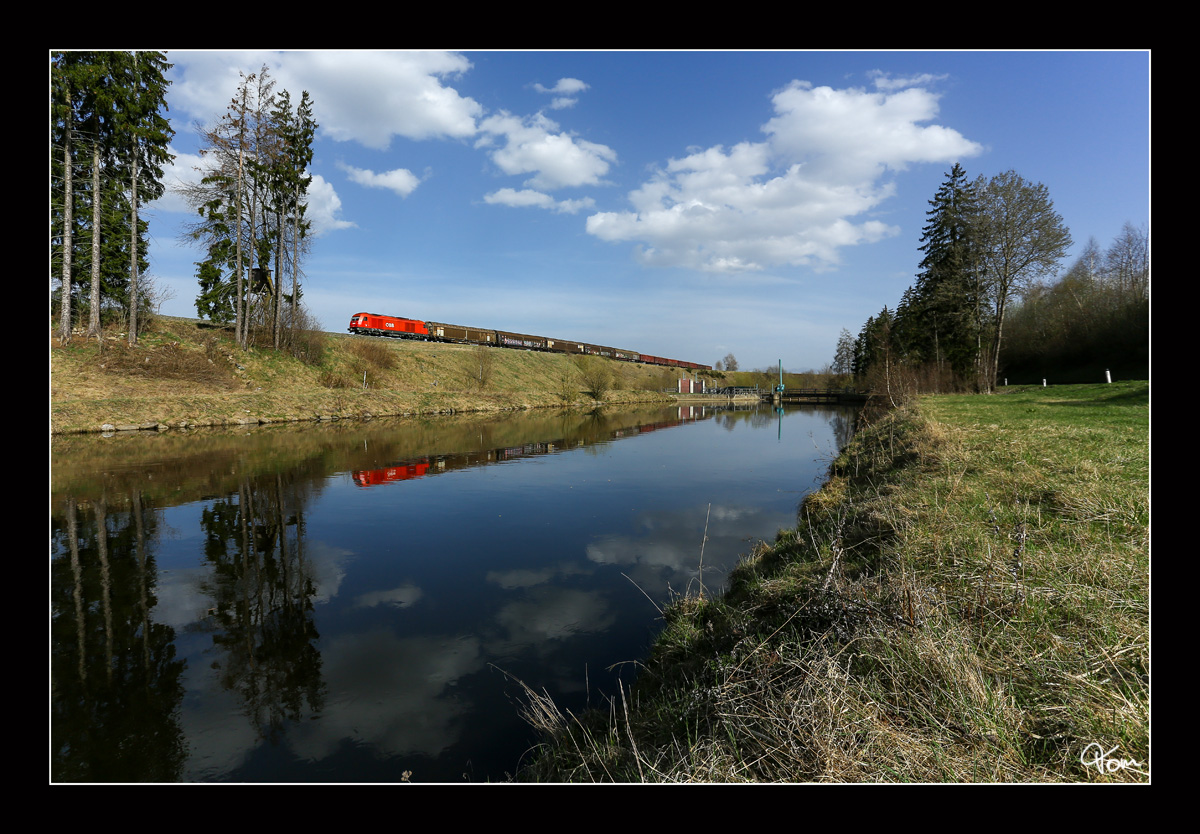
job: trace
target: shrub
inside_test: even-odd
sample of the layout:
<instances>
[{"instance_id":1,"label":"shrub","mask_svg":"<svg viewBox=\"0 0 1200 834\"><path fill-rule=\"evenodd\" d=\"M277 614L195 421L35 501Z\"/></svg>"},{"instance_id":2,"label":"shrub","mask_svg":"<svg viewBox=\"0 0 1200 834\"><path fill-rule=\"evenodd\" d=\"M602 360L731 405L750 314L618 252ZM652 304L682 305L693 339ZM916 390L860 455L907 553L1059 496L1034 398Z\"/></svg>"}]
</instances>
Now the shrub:
<instances>
[{"instance_id":1,"label":"shrub","mask_svg":"<svg viewBox=\"0 0 1200 834\"><path fill-rule=\"evenodd\" d=\"M318 382L322 387L330 389L340 389L350 387L350 383L343 375L331 370L326 370L321 373Z\"/></svg>"},{"instance_id":2,"label":"shrub","mask_svg":"<svg viewBox=\"0 0 1200 834\"><path fill-rule=\"evenodd\" d=\"M600 400L609 392L613 384L612 370L608 360L592 356L576 356L573 361L586 388L596 400Z\"/></svg>"},{"instance_id":3,"label":"shrub","mask_svg":"<svg viewBox=\"0 0 1200 834\"><path fill-rule=\"evenodd\" d=\"M388 370L394 368L397 363L395 354L385 342L372 339L357 338L350 342L349 349L350 354L357 359L356 366L362 366L382 370Z\"/></svg>"},{"instance_id":4,"label":"shrub","mask_svg":"<svg viewBox=\"0 0 1200 834\"><path fill-rule=\"evenodd\" d=\"M477 345L466 355L465 362L466 375L472 385L482 391L487 388L490 383L493 374L495 363L495 355L493 347L486 345Z\"/></svg>"}]
</instances>

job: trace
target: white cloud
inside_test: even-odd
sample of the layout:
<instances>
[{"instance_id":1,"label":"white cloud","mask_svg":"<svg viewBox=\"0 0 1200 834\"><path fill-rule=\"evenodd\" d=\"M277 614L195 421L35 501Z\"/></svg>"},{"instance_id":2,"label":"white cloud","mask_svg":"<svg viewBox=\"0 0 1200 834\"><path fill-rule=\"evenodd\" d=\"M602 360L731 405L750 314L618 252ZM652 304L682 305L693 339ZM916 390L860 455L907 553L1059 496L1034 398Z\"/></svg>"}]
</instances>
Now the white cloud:
<instances>
[{"instance_id":1,"label":"white cloud","mask_svg":"<svg viewBox=\"0 0 1200 834\"><path fill-rule=\"evenodd\" d=\"M510 188L503 188L484 196L485 202L497 205L505 205L513 207L531 207L547 209L562 213L576 214L580 211L594 208L596 202L591 198L586 198L575 200L557 200L545 193L529 189L518 190Z\"/></svg>"},{"instance_id":2,"label":"white cloud","mask_svg":"<svg viewBox=\"0 0 1200 834\"><path fill-rule=\"evenodd\" d=\"M978 153L982 148L951 129L936 125L920 126L938 114L937 96L922 88L909 88L893 94L867 92L860 89L834 90L828 87L813 87L806 82L794 82L773 97L777 115L762 128L770 136L774 152L785 159L805 162L817 177L869 186L883 174L885 166L901 171L911 163L951 161Z\"/></svg>"},{"instance_id":3,"label":"white cloud","mask_svg":"<svg viewBox=\"0 0 1200 834\"><path fill-rule=\"evenodd\" d=\"M487 196L488 203L537 206L555 211L573 213L593 208L591 199L555 200L544 193L555 189L600 184L618 157L611 148L571 135L541 113L523 118L501 111L484 118L484 110L475 100L461 95L445 82L468 71L472 64L462 55L446 52L390 52L320 51L308 52L173 52L171 105L208 124L222 117L244 74L257 72L265 65L278 90L310 92L321 138L356 142L374 150L386 150L396 135L411 139L474 139L503 174L523 177L524 192L507 187ZM405 198L419 185L422 179L403 167L382 173L343 165L351 180L368 188L387 188ZM553 87L534 85L538 91L556 96L554 106L563 106L589 86L577 78L560 78ZM353 225L324 214L323 231ZM337 200L330 183L324 182L328 197ZM335 210L341 206L328 202L322 208Z\"/></svg>"},{"instance_id":4,"label":"white cloud","mask_svg":"<svg viewBox=\"0 0 1200 834\"><path fill-rule=\"evenodd\" d=\"M401 168L381 173L376 173L368 169L362 169L343 164L338 165L347 173L350 180L365 187L390 190L402 197L406 197L416 189L421 181L417 176L407 169Z\"/></svg>"},{"instance_id":5,"label":"white cloud","mask_svg":"<svg viewBox=\"0 0 1200 834\"><path fill-rule=\"evenodd\" d=\"M672 160L629 196L633 211L596 213L587 219L587 232L607 241L637 241L636 256L644 263L727 273L758 271L780 265L810 265L820 270L837 266L841 248L877 241L899 231L879 221L854 221L890 197L895 189L887 176L914 163L951 161L978 153L982 148L955 131L938 125L921 126L937 115L937 96L917 87L890 95L854 89L836 90L795 81L772 96L776 115L762 127L768 141L741 143L728 150L719 145Z\"/></svg>"},{"instance_id":6,"label":"white cloud","mask_svg":"<svg viewBox=\"0 0 1200 834\"><path fill-rule=\"evenodd\" d=\"M894 90L914 86L927 85L944 80L949 76L924 73L906 77L892 78L885 71L875 70L868 73L873 79L873 83L879 90Z\"/></svg>"},{"instance_id":7,"label":"white cloud","mask_svg":"<svg viewBox=\"0 0 1200 834\"><path fill-rule=\"evenodd\" d=\"M533 174L523 185L540 190L552 190L557 188L599 184L617 158L616 153L605 145L589 142L560 131L559 125L540 113L523 119L503 111L480 122L480 130L487 135L476 142L476 147L491 147L498 139L504 142L503 146L489 152L493 161L506 175Z\"/></svg>"},{"instance_id":8,"label":"white cloud","mask_svg":"<svg viewBox=\"0 0 1200 834\"><path fill-rule=\"evenodd\" d=\"M478 103L442 82L467 71L472 66L464 56L446 52L420 52L316 51L312 52L171 52L169 58L177 64L172 71L171 104L204 122L211 122L223 114L240 81L239 72L252 73L267 65L278 90L287 88L297 102L301 91L309 90L314 106L314 114L323 134L339 141L356 141L371 149L385 150L395 135L415 139L473 137L482 109Z\"/></svg>"},{"instance_id":9,"label":"white cloud","mask_svg":"<svg viewBox=\"0 0 1200 834\"><path fill-rule=\"evenodd\" d=\"M442 52L406 52L331 52L301 53L303 57L294 71L305 75L303 87L311 90L315 102L324 102L316 112L322 128L334 139L357 141L370 148L386 149L395 135L413 139L470 137L476 133L476 121L483 112L478 103L442 83L443 77L458 76L472 66L463 56Z\"/></svg>"},{"instance_id":10,"label":"white cloud","mask_svg":"<svg viewBox=\"0 0 1200 834\"><path fill-rule=\"evenodd\" d=\"M308 191L306 217L311 221L314 235L318 237L336 230L356 227L355 223L340 218L341 202L332 184L319 175L313 175Z\"/></svg>"},{"instance_id":11,"label":"white cloud","mask_svg":"<svg viewBox=\"0 0 1200 834\"><path fill-rule=\"evenodd\" d=\"M174 67L167 72L172 82L167 94L172 114L185 113L192 119L205 124L215 122L226 110L241 80L241 73L256 73L265 64L272 63L275 53L264 51L204 52L170 51L167 57Z\"/></svg>"},{"instance_id":12,"label":"white cloud","mask_svg":"<svg viewBox=\"0 0 1200 834\"><path fill-rule=\"evenodd\" d=\"M550 105L551 109L562 109L573 107L578 101L577 94L589 89L589 85L579 79L569 78L562 78L552 87L548 88L539 83L534 85L535 89L541 93L555 95Z\"/></svg>"},{"instance_id":13,"label":"white cloud","mask_svg":"<svg viewBox=\"0 0 1200 834\"><path fill-rule=\"evenodd\" d=\"M537 91L543 93L573 95L585 91L590 86L578 79L564 77L558 81L554 87L548 88L539 83L534 85Z\"/></svg>"}]
</instances>

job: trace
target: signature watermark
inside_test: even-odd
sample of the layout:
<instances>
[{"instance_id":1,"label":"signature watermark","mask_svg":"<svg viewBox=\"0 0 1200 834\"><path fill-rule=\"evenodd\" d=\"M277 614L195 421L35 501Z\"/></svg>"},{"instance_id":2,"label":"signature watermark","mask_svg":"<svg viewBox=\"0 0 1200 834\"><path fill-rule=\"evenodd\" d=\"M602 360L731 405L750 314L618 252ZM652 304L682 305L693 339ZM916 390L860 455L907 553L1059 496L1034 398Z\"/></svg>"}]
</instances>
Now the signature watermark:
<instances>
[{"instance_id":1,"label":"signature watermark","mask_svg":"<svg viewBox=\"0 0 1200 834\"><path fill-rule=\"evenodd\" d=\"M1118 749L1116 746L1106 751L1103 745L1094 742L1087 745L1081 753L1080 760L1084 767L1094 766L1100 774L1111 774L1119 771L1126 770L1144 774L1140 763L1134 759L1128 759L1114 756Z\"/></svg>"}]
</instances>

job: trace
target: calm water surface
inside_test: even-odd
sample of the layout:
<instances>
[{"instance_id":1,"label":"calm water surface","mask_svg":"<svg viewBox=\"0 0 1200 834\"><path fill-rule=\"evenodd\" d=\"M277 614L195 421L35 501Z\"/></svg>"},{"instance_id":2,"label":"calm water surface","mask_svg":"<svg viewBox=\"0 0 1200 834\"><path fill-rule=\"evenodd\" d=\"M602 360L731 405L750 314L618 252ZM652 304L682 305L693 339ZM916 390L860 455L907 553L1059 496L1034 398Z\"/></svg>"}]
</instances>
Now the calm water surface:
<instances>
[{"instance_id":1,"label":"calm water surface","mask_svg":"<svg viewBox=\"0 0 1200 834\"><path fill-rule=\"evenodd\" d=\"M51 591L52 777L55 781L442 782L505 780L537 738L519 717L520 680L575 712L616 692L619 674L627 684L661 623L657 608L680 592L719 588L739 555L794 521L802 495L819 485L830 458L849 434L852 412L830 408L728 410L675 408L600 414L546 413L229 432L72 438L52 445Z\"/></svg>"}]
</instances>

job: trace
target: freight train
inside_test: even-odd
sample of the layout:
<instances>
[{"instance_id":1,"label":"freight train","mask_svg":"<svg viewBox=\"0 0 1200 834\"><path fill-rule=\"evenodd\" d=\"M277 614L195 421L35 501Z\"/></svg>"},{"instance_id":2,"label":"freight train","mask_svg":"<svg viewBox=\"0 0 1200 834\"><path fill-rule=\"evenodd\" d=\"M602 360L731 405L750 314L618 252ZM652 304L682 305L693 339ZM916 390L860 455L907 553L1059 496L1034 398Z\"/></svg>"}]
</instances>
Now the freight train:
<instances>
[{"instance_id":1,"label":"freight train","mask_svg":"<svg viewBox=\"0 0 1200 834\"><path fill-rule=\"evenodd\" d=\"M424 321L372 313L360 312L352 316L347 330L352 334L491 346L544 351L576 355L595 355L622 361L632 361L695 370L711 370L711 366L643 354L637 351L553 338L430 321Z\"/></svg>"}]
</instances>

